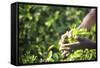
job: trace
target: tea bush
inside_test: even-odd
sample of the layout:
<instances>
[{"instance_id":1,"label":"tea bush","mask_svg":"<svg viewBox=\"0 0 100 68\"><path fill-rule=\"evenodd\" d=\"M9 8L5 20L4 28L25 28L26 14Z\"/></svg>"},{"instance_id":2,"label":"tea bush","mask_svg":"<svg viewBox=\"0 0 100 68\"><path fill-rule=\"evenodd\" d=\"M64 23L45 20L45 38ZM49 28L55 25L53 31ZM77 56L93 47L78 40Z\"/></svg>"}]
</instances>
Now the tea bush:
<instances>
[{"instance_id":1,"label":"tea bush","mask_svg":"<svg viewBox=\"0 0 100 68\"><path fill-rule=\"evenodd\" d=\"M60 45L59 47L58 43L61 35L68 30L71 30L72 28L72 26L78 26L81 22L84 17L88 12L88 8L70 7L56 6L34 5L26 5L20 4L19 7L19 63L22 64L40 63L45 62L59 62L79 60L92 60L96 58L96 54L95 50L91 50L85 49L87 50L80 50L76 51L67 58L64 59L64 56L60 55L62 54L59 50ZM96 39L95 35L93 31L90 31L89 34L91 34L92 38L92 39ZM86 37L90 35L86 34L85 34ZM78 32L73 32L76 33ZM94 31L96 31L95 29Z\"/></svg>"},{"instance_id":2,"label":"tea bush","mask_svg":"<svg viewBox=\"0 0 100 68\"><path fill-rule=\"evenodd\" d=\"M72 28L71 32L72 31L71 35L72 33L71 37L67 38L69 37L65 38L65 42L68 42L66 44L72 43L79 42L77 39L77 37L86 38L94 42L96 42L96 34L95 36L96 32L96 29L95 24L91 29L91 31L88 30L83 28L80 29ZM66 60L69 61L73 61L86 60L95 60L96 58L96 49L90 49L84 48L86 49L79 49L70 54L65 60L66 62ZM84 46L83 44L82 46ZM80 44L80 46L81 46L81 45ZM89 44L89 46L90 46L90 45Z\"/></svg>"}]
</instances>

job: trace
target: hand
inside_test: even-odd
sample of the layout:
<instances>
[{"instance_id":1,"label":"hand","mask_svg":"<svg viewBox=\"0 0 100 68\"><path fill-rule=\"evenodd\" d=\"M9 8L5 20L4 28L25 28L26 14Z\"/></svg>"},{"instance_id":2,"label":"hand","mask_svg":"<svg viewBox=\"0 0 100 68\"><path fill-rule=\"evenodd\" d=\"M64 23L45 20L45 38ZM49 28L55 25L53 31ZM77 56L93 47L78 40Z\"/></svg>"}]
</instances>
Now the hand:
<instances>
[{"instance_id":1,"label":"hand","mask_svg":"<svg viewBox=\"0 0 100 68\"><path fill-rule=\"evenodd\" d=\"M68 31L62 35L60 41L59 40L60 49L61 53L62 51L62 55L67 55L65 56L69 55L69 52L71 52L70 47L68 44L65 44L65 40L66 36L68 38L70 38L72 34L72 31ZM67 47L66 48L66 46L67 46Z\"/></svg>"},{"instance_id":2,"label":"hand","mask_svg":"<svg viewBox=\"0 0 100 68\"><path fill-rule=\"evenodd\" d=\"M70 37L68 35L72 36L71 35L72 31L68 32L68 30L66 33L61 36L61 40L59 42L60 46L60 50L62 53L62 55L67 56L71 53L78 49L87 49L85 48L91 49L95 49L96 47L96 42L94 42L86 38L77 37L77 39L76 37L77 42L71 43L65 43L64 40L66 37Z\"/></svg>"}]
</instances>

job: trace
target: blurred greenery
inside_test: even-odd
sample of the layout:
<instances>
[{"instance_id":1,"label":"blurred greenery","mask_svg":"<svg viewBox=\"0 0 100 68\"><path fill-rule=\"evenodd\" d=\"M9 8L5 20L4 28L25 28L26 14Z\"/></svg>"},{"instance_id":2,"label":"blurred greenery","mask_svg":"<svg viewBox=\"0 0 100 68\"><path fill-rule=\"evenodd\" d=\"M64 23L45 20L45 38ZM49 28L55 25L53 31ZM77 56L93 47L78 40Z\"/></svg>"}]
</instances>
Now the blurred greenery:
<instances>
[{"instance_id":1,"label":"blurred greenery","mask_svg":"<svg viewBox=\"0 0 100 68\"><path fill-rule=\"evenodd\" d=\"M72 7L54 6L37 5L19 4L19 63L22 64L36 63L49 62L58 62L69 61L86 60L94 60L96 55L96 49L92 50L84 49L86 50L78 50L76 51L67 58L65 60L64 58L61 54L60 50L59 52L59 47L58 43L62 34L63 34L67 31L71 29L71 28L75 26L78 27L84 17L88 12L89 8ZM89 32L94 36L92 37L96 38L92 32Z\"/></svg>"}]
</instances>

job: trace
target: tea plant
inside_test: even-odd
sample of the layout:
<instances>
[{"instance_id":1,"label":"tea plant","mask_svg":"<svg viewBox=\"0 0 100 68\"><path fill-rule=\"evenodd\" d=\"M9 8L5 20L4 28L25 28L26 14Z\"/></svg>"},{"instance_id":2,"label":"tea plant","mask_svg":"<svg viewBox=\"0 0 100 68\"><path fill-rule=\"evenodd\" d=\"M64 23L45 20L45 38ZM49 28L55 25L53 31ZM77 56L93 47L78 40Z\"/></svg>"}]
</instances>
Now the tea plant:
<instances>
[{"instance_id":1,"label":"tea plant","mask_svg":"<svg viewBox=\"0 0 100 68\"><path fill-rule=\"evenodd\" d=\"M65 42L68 42L66 44L77 42L78 42L77 38L78 36L82 38L86 38L94 42L96 42L96 28L94 25L91 29L91 31L88 30L83 28L79 29L77 29L73 28L71 31L71 35L72 33L71 37L67 37L65 40ZM96 58L96 49L90 49L84 48L86 49L79 49L70 54L65 60L69 61L73 61L84 60L95 60ZM82 46L84 46L83 44ZM90 46L89 44L88 46ZM81 46L81 45L80 44L80 46Z\"/></svg>"}]
</instances>

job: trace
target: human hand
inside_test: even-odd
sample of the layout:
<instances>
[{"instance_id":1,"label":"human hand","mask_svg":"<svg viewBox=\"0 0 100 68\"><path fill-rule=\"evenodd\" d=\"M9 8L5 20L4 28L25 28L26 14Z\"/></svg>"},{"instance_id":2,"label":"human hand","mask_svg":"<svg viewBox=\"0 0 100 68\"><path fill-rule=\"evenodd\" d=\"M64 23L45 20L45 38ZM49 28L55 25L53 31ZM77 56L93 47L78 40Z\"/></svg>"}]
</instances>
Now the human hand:
<instances>
[{"instance_id":1,"label":"human hand","mask_svg":"<svg viewBox=\"0 0 100 68\"><path fill-rule=\"evenodd\" d=\"M62 51L62 55L67 56L71 53L78 49L87 49L85 48L91 49L95 49L96 47L96 43L86 38L77 37L77 39L76 37L77 42L71 43L65 43L65 40L63 40L67 37L68 38L69 36L69 39L72 35L72 31L68 32L68 30L66 33L62 35L60 41L59 40L60 49L61 53Z\"/></svg>"}]
</instances>

